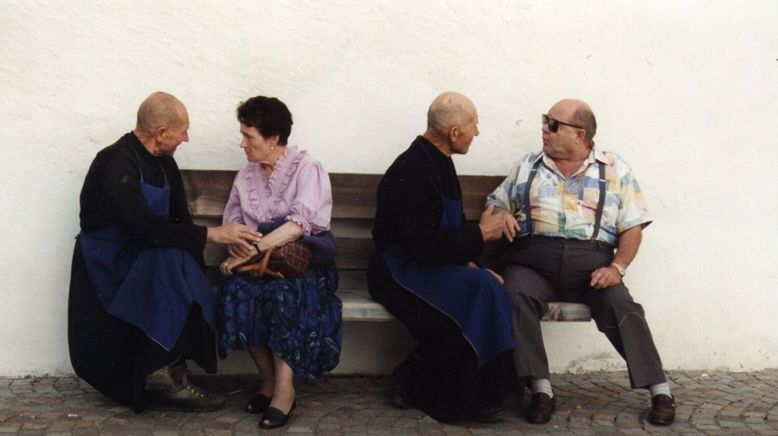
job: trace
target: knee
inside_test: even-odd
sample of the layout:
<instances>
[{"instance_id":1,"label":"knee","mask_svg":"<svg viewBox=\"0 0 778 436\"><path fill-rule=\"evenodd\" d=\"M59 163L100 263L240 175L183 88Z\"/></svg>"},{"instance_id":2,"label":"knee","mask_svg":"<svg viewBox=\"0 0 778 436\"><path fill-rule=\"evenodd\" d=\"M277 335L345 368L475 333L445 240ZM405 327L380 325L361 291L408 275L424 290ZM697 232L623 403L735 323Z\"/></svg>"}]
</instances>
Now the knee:
<instances>
[{"instance_id":1,"label":"knee","mask_svg":"<svg viewBox=\"0 0 778 436\"><path fill-rule=\"evenodd\" d=\"M542 299L542 295L549 292L549 286L542 277L532 270L522 266L511 266L506 271L504 275L505 282L504 286L511 298L515 302L527 302Z\"/></svg>"},{"instance_id":2,"label":"knee","mask_svg":"<svg viewBox=\"0 0 778 436\"><path fill-rule=\"evenodd\" d=\"M598 318L609 318L622 319L628 316L636 316L640 318L644 318L644 311L641 305L633 300L628 291L623 285L619 285L604 290L596 291L597 298L592 301L590 305L593 317Z\"/></svg>"}]
</instances>

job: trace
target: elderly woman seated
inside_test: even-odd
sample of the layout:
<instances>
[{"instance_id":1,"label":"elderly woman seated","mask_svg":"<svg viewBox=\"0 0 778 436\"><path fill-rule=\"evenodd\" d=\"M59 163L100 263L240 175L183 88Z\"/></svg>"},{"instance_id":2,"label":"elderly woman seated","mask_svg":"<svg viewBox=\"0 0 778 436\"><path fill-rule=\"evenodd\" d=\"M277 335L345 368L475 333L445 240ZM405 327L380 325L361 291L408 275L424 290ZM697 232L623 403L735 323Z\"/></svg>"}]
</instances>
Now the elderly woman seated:
<instances>
[{"instance_id":1,"label":"elderly woman seated","mask_svg":"<svg viewBox=\"0 0 778 436\"><path fill-rule=\"evenodd\" d=\"M262 377L262 386L244 407L249 414L264 413L259 424L261 428L275 428L285 425L295 404L293 377L309 380L331 371L339 361L342 333L341 302L335 295L338 279L334 261L334 239L330 232L332 197L328 173L305 151L286 144L291 131L292 117L285 104L276 98L256 96L241 104L236 111L242 137L240 145L246 154L248 163L236 176L223 218L223 223L239 222L257 228L264 236L252 251L239 246L230 246L230 256L221 266L222 273L228 277L222 290L220 348L223 355L237 349L248 349ZM273 248L298 239L312 247L311 265L302 277L258 278L237 271L237 267Z\"/></svg>"}]
</instances>

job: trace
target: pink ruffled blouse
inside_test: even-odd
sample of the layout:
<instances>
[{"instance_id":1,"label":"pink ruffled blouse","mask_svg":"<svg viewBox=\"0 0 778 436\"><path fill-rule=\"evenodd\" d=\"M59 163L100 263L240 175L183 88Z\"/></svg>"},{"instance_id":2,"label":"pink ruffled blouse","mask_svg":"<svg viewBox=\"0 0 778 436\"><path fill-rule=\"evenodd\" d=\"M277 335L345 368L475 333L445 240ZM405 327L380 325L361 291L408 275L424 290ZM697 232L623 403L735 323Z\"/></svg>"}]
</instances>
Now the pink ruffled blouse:
<instances>
[{"instance_id":1,"label":"pink ruffled blouse","mask_svg":"<svg viewBox=\"0 0 778 436\"><path fill-rule=\"evenodd\" d=\"M330 229L332 206L332 195L329 176L320 163L312 158L308 153L293 146L287 146L284 154L278 159L270 176L266 177L262 172L259 164L250 162L236 175L229 199L224 209L223 224L239 222L254 228L260 223L268 222L277 217L283 217L288 221L297 222L303 229L305 235L317 234Z\"/></svg>"}]
</instances>

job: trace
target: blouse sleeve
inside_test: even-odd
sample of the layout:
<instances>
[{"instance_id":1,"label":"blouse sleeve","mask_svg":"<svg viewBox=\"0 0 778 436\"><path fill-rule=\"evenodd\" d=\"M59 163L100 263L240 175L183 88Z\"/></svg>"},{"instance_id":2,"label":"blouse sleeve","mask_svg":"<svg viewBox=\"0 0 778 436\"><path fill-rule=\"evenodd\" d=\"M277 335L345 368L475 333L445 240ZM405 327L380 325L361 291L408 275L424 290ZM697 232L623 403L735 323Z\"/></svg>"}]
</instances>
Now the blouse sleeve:
<instances>
[{"instance_id":1,"label":"blouse sleeve","mask_svg":"<svg viewBox=\"0 0 778 436\"><path fill-rule=\"evenodd\" d=\"M302 227L305 235L316 234L330 230L330 226L332 210L332 194L329 176L320 163L315 161L308 165L303 166L298 170L297 191L285 220L295 222Z\"/></svg>"},{"instance_id":2,"label":"blouse sleeve","mask_svg":"<svg viewBox=\"0 0 778 436\"><path fill-rule=\"evenodd\" d=\"M224 225L236 222L238 223L245 224L243 217L238 185L242 172L239 172L236 177L233 183L229 197L224 209L222 224Z\"/></svg>"}]
</instances>

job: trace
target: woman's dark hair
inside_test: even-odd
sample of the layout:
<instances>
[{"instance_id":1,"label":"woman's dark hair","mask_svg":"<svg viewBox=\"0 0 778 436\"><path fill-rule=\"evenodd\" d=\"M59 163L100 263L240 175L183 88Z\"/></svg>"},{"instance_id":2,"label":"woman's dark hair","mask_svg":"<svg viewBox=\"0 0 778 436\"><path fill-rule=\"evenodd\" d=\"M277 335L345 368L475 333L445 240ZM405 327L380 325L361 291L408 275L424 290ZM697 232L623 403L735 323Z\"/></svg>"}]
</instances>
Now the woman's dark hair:
<instances>
[{"instance_id":1,"label":"woman's dark hair","mask_svg":"<svg viewBox=\"0 0 778 436\"><path fill-rule=\"evenodd\" d=\"M263 137L279 136L278 145L286 145L288 137L291 132L291 127L293 123L291 114L285 104L276 98L272 97L258 96L249 99L238 106L237 111L237 119L246 126L255 127Z\"/></svg>"}]
</instances>

